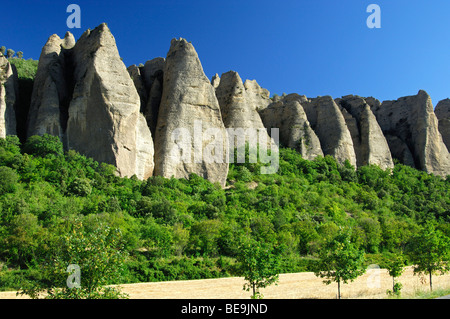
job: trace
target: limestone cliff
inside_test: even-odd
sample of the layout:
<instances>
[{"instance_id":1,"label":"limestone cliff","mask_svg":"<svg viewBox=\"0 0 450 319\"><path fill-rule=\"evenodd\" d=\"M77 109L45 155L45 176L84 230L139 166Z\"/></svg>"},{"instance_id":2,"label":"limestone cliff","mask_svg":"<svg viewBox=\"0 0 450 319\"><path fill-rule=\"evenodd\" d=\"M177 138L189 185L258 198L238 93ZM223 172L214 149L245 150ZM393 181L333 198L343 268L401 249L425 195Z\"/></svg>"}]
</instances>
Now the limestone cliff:
<instances>
[{"instance_id":1,"label":"limestone cliff","mask_svg":"<svg viewBox=\"0 0 450 319\"><path fill-rule=\"evenodd\" d=\"M272 103L267 107L260 110L260 114L265 126L269 129L274 128L279 128L280 142L282 146L295 149L301 154L304 159L312 160L318 156L323 156L319 139L311 127L301 103L307 101L307 97L296 94L290 94Z\"/></svg>"},{"instance_id":2,"label":"limestone cliff","mask_svg":"<svg viewBox=\"0 0 450 319\"><path fill-rule=\"evenodd\" d=\"M321 147L324 155L332 155L340 164L347 160L351 163L350 164L356 167L356 157L352 138L344 117L340 109L331 96L323 96L304 101L302 104L306 113L309 122L312 128L320 140Z\"/></svg>"},{"instance_id":3,"label":"limestone cliff","mask_svg":"<svg viewBox=\"0 0 450 319\"><path fill-rule=\"evenodd\" d=\"M438 120L435 114L432 102L430 97L425 91L421 90L417 95L412 96L402 97L394 101L384 101L383 103L372 106L372 110L376 117L379 124L385 135L389 136L387 139L390 145L392 155L404 163L406 159L405 154L409 158L408 149L411 154L416 168L417 168L436 175L445 176L450 173L450 156L438 128Z\"/></svg>"},{"instance_id":4,"label":"limestone cliff","mask_svg":"<svg viewBox=\"0 0 450 319\"><path fill-rule=\"evenodd\" d=\"M335 101L343 108L341 109L352 137L358 167L361 166L373 164L380 166L381 169L393 168L394 165L389 147L385 137L376 119L369 106L364 99L358 96L349 95Z\"/></svg>"},{"instance_id":5,"label":"limestone cliff","mask_svg":"<svg viewBox=\"0 0 450 319\"><path fill-rule=\"evenodd\" d=\"M226 155L226 151L228 143L227 134L222 119L219 105L214 88L205 74L197 54L192 44L183 39L173 39L165 62L163 90L155 136L155 174L166 177L187 178L192 172L213 182L217 182L224 186L228 172L228 161Z\"/></svg>"}]
</instances>

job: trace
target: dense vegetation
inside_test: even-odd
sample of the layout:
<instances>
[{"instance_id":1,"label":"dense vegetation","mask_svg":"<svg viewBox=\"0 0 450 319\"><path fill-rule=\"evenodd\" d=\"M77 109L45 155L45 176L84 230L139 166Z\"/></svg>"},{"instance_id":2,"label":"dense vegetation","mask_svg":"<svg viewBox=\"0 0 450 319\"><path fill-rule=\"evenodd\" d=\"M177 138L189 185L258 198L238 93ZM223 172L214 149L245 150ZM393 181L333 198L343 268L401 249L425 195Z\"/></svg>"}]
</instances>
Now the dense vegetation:
<instances>
[{"instance_id":1,"label":"dense vegetation","mask_svg":"<svg viewBox=\"0 0 450 319\"><path fill-rule=\"evenodd\" d=\"M100 164L73 151L64 152L58 138L47 136L33 137L22 145L16 136L0 140L0 289L17 289L32 282L44 282L50 280L45 270L49 260L64 246L60 241L69 236L76 225L82 228L81 240L104 228L119 230L122 265L118 274L111 277L109 283L208 278L234 275L241 265L237 258L242 239L251 237L255 241L272 245L281 251L280 272L312 271L321 245L327 240L336 236L341 228L351 229L351 243L366 253L366 263L382 264L383 260L404 250L426 222L432 222L445 236L450 236L450 181L399 164L391 171L384 171L375 166L365 166L356 170L348 164L339 166L332 157L320 157L313 161L306 161L292 149L280 149L280 169L276 175L259 175L260 164L234 164L230 166L227 188L223 189L195 175L186 180L168 179L154 176L143 182L135 178L118 178L112 165ZM74 249L78 245L68 245Z\"/></svg>"}]
</instances>

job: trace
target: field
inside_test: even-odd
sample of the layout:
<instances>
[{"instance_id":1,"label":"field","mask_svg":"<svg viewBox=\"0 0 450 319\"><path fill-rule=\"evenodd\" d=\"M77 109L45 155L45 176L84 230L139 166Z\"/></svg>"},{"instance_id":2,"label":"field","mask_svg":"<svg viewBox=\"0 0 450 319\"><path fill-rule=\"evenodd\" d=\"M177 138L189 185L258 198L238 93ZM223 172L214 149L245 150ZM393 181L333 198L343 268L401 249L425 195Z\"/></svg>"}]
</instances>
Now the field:
<instances>
[{"instance_id":1,"label":"field","mask_svg":"<svg viewBox=\"0 0 450 319\"><path fill-rule=\"evenodd\" d=\"M122 285L123 292L129 294L130 299L248 299L251 294L242 289L244 282L243 278L234 277L228 278L203 280L129 284ZM337 284L326 285L322 283L322 279L318 278L312 273L296 273L294 274L281 274L278 285L269 287L261 291L266 299L335 299L337 294ZM378 299L387 297L386 290L392 289L392 279L384 269L374 269L368 271L354 282L341 286L341 294L343 299ZM402 296L407 298L417 292L429 290L429 278L423 278L413 275L412 268L408 267L398 281L403 284ZM442 276L433 276L433 289L450 289L450 273ZM0 292L0 299L25 298L21 296L16 297L15 292Z\"/></svg>"}]
</instances>

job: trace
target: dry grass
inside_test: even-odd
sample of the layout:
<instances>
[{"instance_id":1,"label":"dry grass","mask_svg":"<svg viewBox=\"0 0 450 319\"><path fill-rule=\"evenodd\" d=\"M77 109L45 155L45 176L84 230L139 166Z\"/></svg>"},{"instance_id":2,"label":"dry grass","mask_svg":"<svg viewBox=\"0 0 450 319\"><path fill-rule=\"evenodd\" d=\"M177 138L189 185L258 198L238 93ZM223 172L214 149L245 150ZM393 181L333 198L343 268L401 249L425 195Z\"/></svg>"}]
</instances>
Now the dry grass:
<instances>
[{"instance_id":1,"label":"dry grass","mask_svg":"<svg viewBox=\"0 0 450 319\"><path fill-rule=\"evenodd\" d=\"M248 299L251 293L241 290L245 279L236 277L230 278L184 281L130 284L121 285L122 291L128 294L131 299ZM337 284L326 285L312 273L296 273L294 274L281 274L278 286L271 286L261 291L266 299L335 299L337 294ZM341 285L341 292L342 298L353 299L376 299L387 298L386 290L392 289L392 279L384 268L383 269L369 270L355 281L345 285ZM422 278L413 275L412 267L408 267L398 281L403 284L402 296L408 298L421 291L429 291L429 286L428 278ZM450 274L441 276L433 276L433 289L450 289ZM0 292L0 299L6 299L25 298L22 296L16 297L15 292Z\"/></svg>"}]
</instances>

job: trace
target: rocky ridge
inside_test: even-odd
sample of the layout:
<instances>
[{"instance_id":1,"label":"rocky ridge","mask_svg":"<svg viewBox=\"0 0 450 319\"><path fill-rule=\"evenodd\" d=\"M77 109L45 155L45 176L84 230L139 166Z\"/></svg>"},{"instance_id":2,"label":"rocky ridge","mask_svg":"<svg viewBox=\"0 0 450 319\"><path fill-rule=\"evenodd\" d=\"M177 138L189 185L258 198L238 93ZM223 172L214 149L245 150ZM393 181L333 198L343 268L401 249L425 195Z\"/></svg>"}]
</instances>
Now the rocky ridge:
<instances>
[{"instance_id":1,"label":"rocky ridge","mask_svg":"<svg viewBox=\"0 0 450 319\"><path fill-rule=\"evenodd\" d=\"M331 155L340 163L347 161L355 167L373 164L385 169L392 168L394 159L427 172L442 176L450 175L450 157L448 153L450 113L450 100L441 101L434 111L431 99L425 91L420 91L417 95L381 102L374 98L350 95L334 99L330 96L310 98L295 93L270 99L270 92L262 87L254 80L242 80L237 72L230 71L209 80L204 73L200 60L192 44L184 39L173 39L166 57L154 58L141 65L126 67L121 60L114 37L105 23L92 30L86 31L77 42L69 32L63 39L53 34L43 47L36 76L27 124L27 136L49 134L60 137L66 149L73 149L98 161L115 165L120 176L136 176L142 180L156 174L165 177L188 178L192 172L224 187L228 171L228 139L227 128L241 128L266 129L269 136L272 128L278 128L281 146L297 149L304 159L311 160L318 156ZM0 137L16 134L15 103L17 95L17 75L5 57L0 58Z\"/></svg>"}]
</instances>

